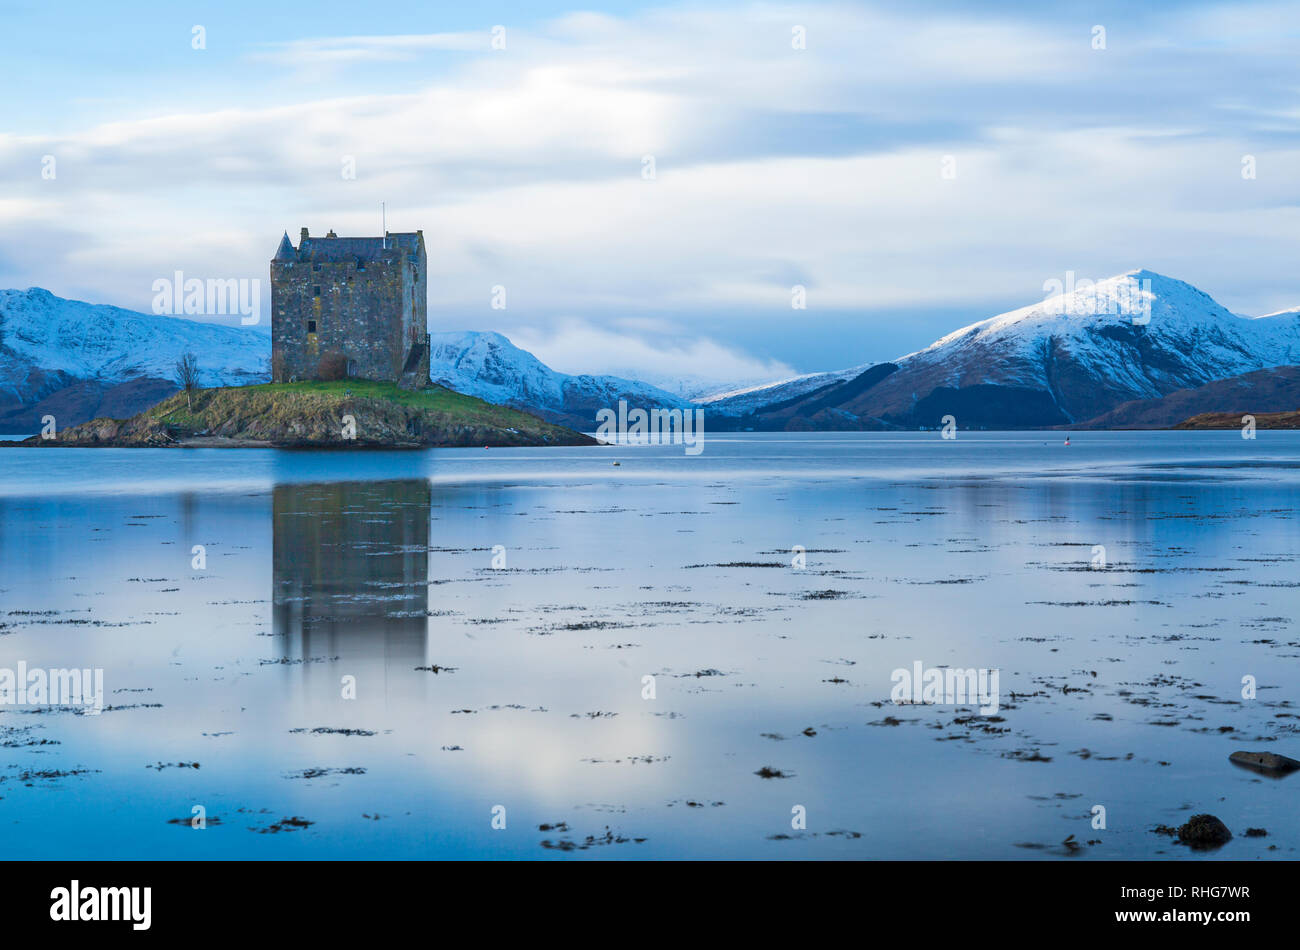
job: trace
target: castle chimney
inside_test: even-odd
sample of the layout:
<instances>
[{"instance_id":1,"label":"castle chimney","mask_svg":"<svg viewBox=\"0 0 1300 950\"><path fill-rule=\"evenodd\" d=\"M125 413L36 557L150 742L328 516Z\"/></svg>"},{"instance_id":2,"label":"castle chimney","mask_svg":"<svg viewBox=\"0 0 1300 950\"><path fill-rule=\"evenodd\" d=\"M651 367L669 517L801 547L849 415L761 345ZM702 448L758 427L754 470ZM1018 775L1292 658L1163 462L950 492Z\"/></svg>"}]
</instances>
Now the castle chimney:
<instances>
[{"instance_id":1,"label":"castle chimney","mask_svg":"<svg viewBox=\"0 0 1300 950\"><path fill-rule=\"evenodd\" d=\"M326 238L337 238L337 235L332 228L327 232Z\"/></svg>"},{"instance_id":2,"label":"castle chimney","mask_svg":"<svg viewBox=\"0 0 1300 950\"><path fill-rule=\"evenodd\" d=\"M309 235L309 231L307 227L302 227L300 233L300 241L306 239Z\"/></svg>"}]
</instances>

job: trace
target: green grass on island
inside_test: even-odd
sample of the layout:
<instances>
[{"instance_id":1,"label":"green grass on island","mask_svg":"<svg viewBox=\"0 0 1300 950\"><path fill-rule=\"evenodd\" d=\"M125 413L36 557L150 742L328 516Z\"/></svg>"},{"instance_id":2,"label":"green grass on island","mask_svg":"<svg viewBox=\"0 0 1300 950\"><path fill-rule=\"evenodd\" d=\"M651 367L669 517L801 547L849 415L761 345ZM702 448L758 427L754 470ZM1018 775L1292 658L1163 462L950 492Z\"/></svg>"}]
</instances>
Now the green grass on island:
<instances>
[{"instance_id":1,"label":"green grass on island","mask_svg":"<svg viewBox=\"0 0 1300 950\"><path fill-rule=\"evenodd\" d=\"M189 396L182 391L145 410L144 414L177 425L202 428L213 424L215 416L261 410L275 415L296 413L311 407L329 407L360 399L384 400L414 409L443 414L455 420L506 427L541 422L537 418L521 411L498 405L439 386L421 390L402 390L393 383L364 380L277 383L195 390Z\"/></svg>"},{"instance_id":2,"label":"green grass on island","mask_svg":"<svg viewBox=\"0 0 1300 950\"><path fill-rule=\"evenodd\" d=\"M65 430L55 442L64 445L158 446L165 445L226 444L296 446L380 447L384 446L587 445L596 443L589 437L515 409L497 405L438 386L420 390L403 390L394 383L353 380L273 383L178 392L128 420L97 419Z\"/></svg>"}]
</instances>

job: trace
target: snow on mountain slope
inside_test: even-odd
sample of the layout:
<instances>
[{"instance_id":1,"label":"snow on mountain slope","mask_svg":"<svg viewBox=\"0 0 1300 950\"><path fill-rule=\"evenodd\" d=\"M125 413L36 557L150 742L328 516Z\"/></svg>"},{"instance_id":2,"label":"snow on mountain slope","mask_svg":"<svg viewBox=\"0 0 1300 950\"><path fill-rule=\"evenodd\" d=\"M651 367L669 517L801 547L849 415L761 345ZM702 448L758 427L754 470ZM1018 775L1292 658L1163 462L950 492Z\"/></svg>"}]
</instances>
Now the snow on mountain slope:
<instances>
[{"instance_id":1,"label":"snow on mountain slope","mask_svg":"<svg viewBox=\"0 0 1300 950\"><path fill-rule=\"evenodd\" d=\"M733 377L721 377L689 373L677 375L659 371L637 373L634 377L617 372L612 374L638 380L693 403L701 405L727 394L773 384L773 376L769 374L739 378Z\"/></svg>"},{"instance_id":2,"label":"snow on mountain slope","mask_svg":"<svg viewBox=\"0 0 1300 950\"><path fill-rule=\"evenodd\" d=\"M1131 400L1152 398L1259 369L1300 363L1300 312L1292 311L1251 319L1234 316L1206 294L1183 282L1146 270L1134 270L956 330L923 349L896 360L898 371L834 404L833 391L817 400L823 407L830 398L836 410L882 425L936 425L944 413L957 415L959 424L1029 426L1063 424L1093 418ZM788 383L743 398L731 397L714 408L724 412L753 411L776 405L788 416L799 414L789 401L800 394Z\"/></svg>"},{"instance_id":3,"label":"snow on mountain slope","mask_svg":"<svg viewBox=\"0 0 1300 950\"><path fill-rule=\"evenodd\" d=\"M1300 306L1287 309L1256 317L1243 317L1243 319L1249 319L1268 320L1281 317L1291 317L1300 316Z\"/></svg>"},{"instance_id":4,"label":"snow on mountain slope","mask_svg":"<svg viewBox=\"0 0 1300 950\"><path fill-rule=\"evenodd\" d=\"M1138 395L1161 396L1172 378L1203 382L1269 366L1293 363L1300 354L1300 326L1293 311L1251 320L1235 316L1194 286L1145 270L1137 270L959 329L923 349L895 361L902 368L928 364L946 366L943 384L998 383L1050 386L1050 364L1043 356L1050 347L1063 348L1074 361L1086 364L1109 385L1126 388ZM1139 361L1132 350L1165 351L1163 361Z\"/></svg>"},{"instance_id":5,"label":"snow on mountain slope","mask_svg":"<svg viewBox=\"0 0 1300 950\"><path fill-rule=\"evenodd\" d=\"M696 400L701 404L729 415L743 415L754 411L762 406L808 394L832 384L844 382L859 375L873 364L863 365L839 371L808 374L731 390L710 395Z\"/></svg>"},{"instance_id":6,"label":"snow on mountain slope","mask_svg":"<svg viewBox=\"0 0 1300 950\"><path fill-rule=\"evenodd\" d=\"M120 383L134 378L147 377L169 380L174 376L176 363L186 351L196 354L205 385L237 385L269 379L270 340L266 334L172 317L149 315L114 307L64 299L38 287L24 291L0 289L0 392L21 404L31 402L75 380L95 380L106 383Z\"/></svg>"},{"instance_id":7,"label":"snow on mountain slope","mask_svg":"<svg viewBox=\"0 0 1300 950\"><path fill-rule=\"evenodd\" d=\"M625 399L634 408L689 408L691 402L646 383L612 376L563 374L551 369L530 353L515 346L504 336L496 332L457 331L431 334L431 377L434 382L459 392L537 413L549 421L580 427L594 427L596 410L607 407L616 408L620 399Z\"/></svg>"}]
</instances>

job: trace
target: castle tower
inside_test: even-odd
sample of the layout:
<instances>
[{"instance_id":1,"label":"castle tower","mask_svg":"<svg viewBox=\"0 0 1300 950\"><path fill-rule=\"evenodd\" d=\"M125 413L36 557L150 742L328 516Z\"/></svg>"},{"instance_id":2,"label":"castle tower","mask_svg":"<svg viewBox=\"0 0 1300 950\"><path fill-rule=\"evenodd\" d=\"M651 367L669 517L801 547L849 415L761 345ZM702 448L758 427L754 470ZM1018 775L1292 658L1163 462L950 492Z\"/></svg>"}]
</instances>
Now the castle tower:
<instances>
[{"instance_id":1,"label":"castle tower","mask_svg":"<svg viewBox=\"0 0 1300 950\"><path fill-rule=\"evenodd\" d=\"M285 233L270 264L272 321L272 373L274 381L354 378L394 382L407 389L429 386L430 347L427 326L427 257L422 231L386 234L382 237L339 237L331 230L324 238L312 238L307 228L302 228L297 249Z\"/></svg>"}]
</instances>

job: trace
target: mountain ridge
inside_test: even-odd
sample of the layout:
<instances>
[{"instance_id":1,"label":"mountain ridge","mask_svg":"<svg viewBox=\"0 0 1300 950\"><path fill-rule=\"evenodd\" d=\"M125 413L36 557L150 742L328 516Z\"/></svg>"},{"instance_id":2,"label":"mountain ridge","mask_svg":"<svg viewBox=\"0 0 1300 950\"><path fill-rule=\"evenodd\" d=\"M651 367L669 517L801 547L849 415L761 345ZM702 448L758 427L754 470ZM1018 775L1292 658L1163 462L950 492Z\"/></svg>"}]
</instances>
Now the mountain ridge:
<instances>
[{"instance_id":1,"label":"mountain ridge","mask_svg":"<svg viewBox=\"0 0 1300 950\"><path fill-rule=\"evenodd\" d=\"M1182 421L1141 405L1270 368L1300 365L1300 307L1253 318L1232 314L1198 287L1140 268L968 324L892 361L793 377L692 400L644 381L609 375L560 373L494 330L431 332L431 381L468 395L533 413L550 422L578 429L594 428L596 412L620 403L646 408L705 408L712 429L838 430L931 428L952 414L960 427L1007 428L1120 425L1151 417L1166 425ZM269 376L269 339L265 333L60 298L42 288L0 291L0 431L34 431L44 414L55 415L61 427L105 415L132 415L174 390L174 364L185 351L197 354L204 385L235 386L264 382ZM1188 404L1206 412L1225 408L1206 401L1238 389L1209 389ZM1273 400L1289 398L1279 380L1260 375Z\"/></svg>"},{"instance_id":2,"label":"mountain ridge","mask_svg":"<svg viewBox=\"0 0 1300 950\"><path fill-rule=\"evenodd\" d=\"M831 373L820 377L815 408L806 381L793 388L779 385L712 402L715 412L737 415L747 428L910 428L939 426L942 416L953 415L959 427L1022 428L1079 424L1136 399L1158 399L1172 392L1266 368L1300 363L1300 309L1249 319L1235 316L1193 285L1140 268L964 326L892 362L898 369L864 385L861 374L835 382Z\"/></svg>"}]
</instances>

